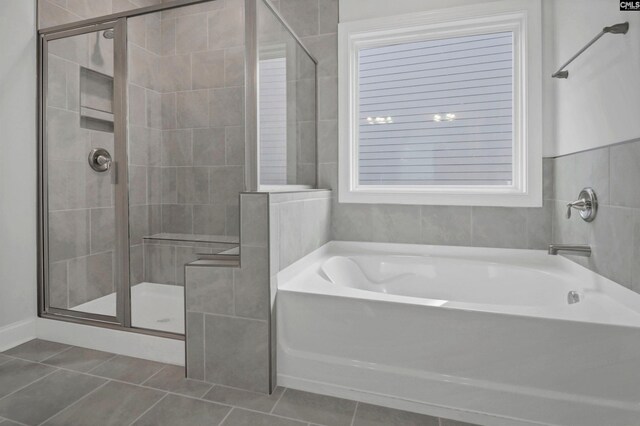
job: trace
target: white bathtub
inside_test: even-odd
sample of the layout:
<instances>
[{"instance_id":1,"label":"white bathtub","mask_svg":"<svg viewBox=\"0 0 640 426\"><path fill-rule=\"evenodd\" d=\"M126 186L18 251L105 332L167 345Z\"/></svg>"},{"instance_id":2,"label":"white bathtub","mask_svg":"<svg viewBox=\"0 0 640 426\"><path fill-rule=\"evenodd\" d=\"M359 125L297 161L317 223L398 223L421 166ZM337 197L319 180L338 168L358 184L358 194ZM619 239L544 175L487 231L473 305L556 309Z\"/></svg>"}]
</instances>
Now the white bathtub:
<instances>
[{"instance_id":1,"label":"white bathtub","mask_svg":"<svg viewBox=\"0 0 640 426\"><path fill-rule=\"evenodd\" d=\"M280 385L487 425L519 425L640 426L640 295L561 257L539 251L344 242L331 242L280 272L277 277L278 381ZM568 304L568 292L577 292L580 302Z\"/></svg>"}]
</instances>

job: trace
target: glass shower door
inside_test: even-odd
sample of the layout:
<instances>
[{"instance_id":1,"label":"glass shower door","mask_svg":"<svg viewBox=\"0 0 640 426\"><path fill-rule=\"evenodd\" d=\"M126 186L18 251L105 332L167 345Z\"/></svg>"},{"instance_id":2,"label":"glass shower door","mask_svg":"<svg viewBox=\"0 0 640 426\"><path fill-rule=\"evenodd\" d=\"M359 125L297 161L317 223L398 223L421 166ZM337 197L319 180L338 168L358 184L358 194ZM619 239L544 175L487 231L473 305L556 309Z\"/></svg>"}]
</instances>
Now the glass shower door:
<instances>
[{"instance_id":1,"label":"glass shower door","mask_svg":"<svg viewBox=\"0 0 640 426\"><path fill-rule=\"evenodd\" d=\"M126 220L119 217L123 203L126 207L126 190L120 184L127 172L116 167L124 152L122 110L124 63L117 51L124 44L126 23L122 21L48 35L43 38L42 50L43 68L43 143L41 160L43 168L42 184L43 234L44 312L92 319L121 324L125 323L125 293L122 270L128 270L122 251L127 245L121 243Z\"/></svg>"}]
</instances>

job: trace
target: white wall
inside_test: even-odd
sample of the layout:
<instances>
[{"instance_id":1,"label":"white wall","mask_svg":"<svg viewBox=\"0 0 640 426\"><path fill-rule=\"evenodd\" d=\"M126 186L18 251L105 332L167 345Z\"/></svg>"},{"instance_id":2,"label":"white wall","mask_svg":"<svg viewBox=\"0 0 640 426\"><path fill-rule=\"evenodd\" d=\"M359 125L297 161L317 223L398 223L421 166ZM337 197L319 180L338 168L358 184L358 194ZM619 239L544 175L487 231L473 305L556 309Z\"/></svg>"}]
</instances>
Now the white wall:
<instances>
[{"instance_id":1,"label":"white wall","mask_svg":"<svg viewBox=\"0 0 640 426\"><path fill-rule=\"evenodd\" d=\"M568 79L554 81L557 113L556 122L556 141L553 154L561 155L638 138L640 138L640 12L618 12L618 2L606 0L581 0L578 8L575 0L552 0L555 32L555 57L556 67L566 61L605 26L626 21L630 22L629 32L625 35L606 35L568 67L570 73Z\"/></svg>"},{"instance_id":2,"label":"white wall","mask_svg":"<svg viewBox=\"0 0 640 426\"><path fill-rule=\"evenodd\" d=\"M36 59L35 0L1 0L0 4L0 333L8 325L35 318L36 312L36 126ZM0 334L0 348L7 343Z\"/></svg>"},{"instance_id":3,"label":"white wall","mask_svg":"<svg viewBox=\"0 0 640 426\"><path fill-rule=\"evenodd\" d=\"M606 0L543 0L543 43L544 157L562 155L633 139L640 138L640 62L640 12L618 12L618 2ZM461 6L487 2L482 0L378 0L340 0L340 22L432 10L437 8ZM566 80L551 79L550 75L599 31L602 27L629 20L631 25L628 35L607 35L570 66L570 77Z\"/></svg>"}]
</instances>

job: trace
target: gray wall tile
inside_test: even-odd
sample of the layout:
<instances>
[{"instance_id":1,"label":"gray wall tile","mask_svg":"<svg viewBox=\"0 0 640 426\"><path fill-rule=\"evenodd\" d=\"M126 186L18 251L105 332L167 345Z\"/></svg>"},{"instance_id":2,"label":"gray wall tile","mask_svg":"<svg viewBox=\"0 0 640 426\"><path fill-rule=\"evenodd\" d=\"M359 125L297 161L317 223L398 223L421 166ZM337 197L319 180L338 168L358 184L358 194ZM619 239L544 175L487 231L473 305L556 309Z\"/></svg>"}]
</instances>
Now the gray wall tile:
<instances>
[{"instance_id":1,"label":"gray wall tile","mask_svg":"<svg viewBox=\"0 0 640 426\"><path fill-rule=\"evenodd\" d=\"M237 47L225 49L224 62L224 85L227 87L240 86L244 86L244 66L245 68L244 59L245 51L244 47Z\"/></svg>"},{"instance_id":2,"label":"gray wall tile","mask_svg":"<svg viewBox=\"0 0 640 426\"><path fill-rule=\"evenodd\" d=\"M269 212L268 209L268 195L264 194L241 194L241 242L243 246L247 245L257 247L267 247L268 241Z\"/></svg>"},{"instance_id":3,"label":"gray wall tile","mask_svg":"<svg viewBox=\"0 0 640 426\"><path fill-rule=\"evenodd\" d=\"M500 207L472 207L472 245L482 247L523 248L527 248L527 212L523 209L519 209Z\"/></svg>"},{"instance_id":4,"label":"gray wall tile","mask_svg":"<svg viewBox=\"0 0 640 426\"><path fill-rule=\"evenodd\" d=\"M233 8L228 8L212 11L209 15L208 23L209 27L209 49L217 49L229 47L240 46L244 44L244 16L243 9L238 6Z\"/></svg>"},{"instance_id":5,"label":"gray wall tile","mask_svg":"<svg viewBox=\"0 0 640 426\"><path fill-rule=\"evenodd\" d=\"M467 246L471 246L471 207L443 206L422 206L421 211L421 242L425 244L440 245Z\"/></svg>"},{"instance_id":6,"label":"gray wall tile","mask_svg":"<svg viewBox=\"0 0 640 426\"><path fill-rule=\"evenodd\" d=\"M269 382L269 365L268 324L262 321L211 315L206 314L205 319L205 359L206 381L259 392L268 392Z\"/></svg>"},{"instance_id":7,"label":"gray wall tile","mask_svg":"<svg viewBox=\"0 0 640 426\"><path fill-rule=\"evenodd\" d=\"M193 208L194 221L193 226L194 226L193 230L194 234L215 235L225 235L226 215L226 205L217 203L212 205L194 205Z\"/></svg>"},{"instance_id":8,"label":"gray wall tile","mask_svg":"<svg viewBox=\"0 0 640 426\"><path fill-rule=\"evenodd\" d=\"M96 253L114 250L115 222L115 214L113 208L101 208L99 209L92 209L90 214L91 216L91 253Z\"/></svg>"},{"instance_id":9,"label":"gray wall tile","mask_svg":"<svg viewBox=\"0 0 640 426\"><path fill-rule=\"evenodd\" d=\"M177 201L181 204L205 204L209 203L209 170L205 167L179 167L177 170L177 179L176 183L177 193Z\"/></svg>"},{"instance_id":10,"label":"gray wall tile","mask_svg":"<svg viewBox=\"0 0 640 426\"><path fill-rule=\"evenodd\" d=\"M244 165L245 157L245 138L244 127L240 126L227 126L225 129L225 143L226 165Z\"/></svg>"},{"instance_id":11,"label":"gray wall tile","mask_svg":"<svg viewBox=\"0 0 640 426\"><path fill-rule=\"evenodd\" d=\"M209 92L209 110L210 118L209 123L210 127L240 126L244 124L244 89L240 87L226 88L211 89Z\"/></svg>"},{"instance_id":12,"label":"gray wall tile","mask_svg":"<svg viewBox=\"0 0 640 426\"><path fill-rule=\"evenodd\" d=\"M233 301L235 306L235 314L238 316L257 319L268 320L269 318L270 301L269 274L269 255L268 248L264 247L251 247L243 245L241 248L241 255L242 257L241 268L233 270L233 285L235 296Z\"/></svg>"},{"instance_id":13,"label":"gray wall tile","mask_svg":"<svg viewBox=\"0 0 640 426\"><path fill-rule=\"evenodd\" d=\"M296 34L300 37L304 37L318 34L319 25L318 22L319 17L318 4L318 0L280 0L280 12Z\"/></svg>"},{"instance_id":14,"label":"gray wall tile","mask_svg":"<svg viewBox=\"0 0 640 426\"><path fill-rule=\"evenodd\" d=\"M183 166L192 165L193 161L192 156L192 134L191 130L170 130L162 132L161 159L163 166Z\"/></svg>"},{"instance_id":15,"label":"gray wall tile","mask_svg":"<svg viewBox=\"0 0 640 426\"><path fill-rule=\"evenodd\" d=\"M386 205L380 204L373 205L359 204L335 204L333 214L333 238L341 240L368 241L414 243L418 243L421 237L419 232L421 221L421 211L420 206Z\"/></svg>"},{"instance_id":16,"label":"gray wall tile","mask_svg":"<svg viewBox=\"0 0 640 426\"><path fill-rule=\"evenodd\" d=\"M211 51L199 52L192 54L193 78L193 89L209 89L223 87L225 86L225 50L213 50Z\"/></svg>"},{"instance_id":17,"label":"gray wall tile","mask_svg":"<svg viewBox=\"0 0 640 426\"><path fill-rule=\"evenodd\" d=\"M226 149L225 128L207 128L203 129L193 129L193 151L194 165L205 166L218 166L226 164Z\"/></svg>"},{"instance_id":18,"label":"gray wall tile","mask_svg":"<svg viewBox=\"0 0 640 426\"><path fill-rule=\"evenodd\" d=\"M179 54L206 50L208 45L207 34L207 16L203 14L193 14L195 15L182 16L177 18L175 27L176 45L176 53Z\"/></svg>"},{"instance_id":19,"label":"gray wall tile","mask_svg":"<svg viewBox=\"0 0 640 426\"><path fill-rule=\"evenodd\" d=\"M49 257L51 262L67 259L75 258L90 254L90 210L74 210L72 211L62 211L49 213Z\"/></svg>"},{"instance_id":20,"label":"gray wall tile","mask_svg":"<svg viewBox=\"0 0 640 426\"><path fill-rule=\"evenodd\" d=\"M599 149L561 157L555 160L555 199L569 202L576 200L581 190L586 187L592 187L596 192L600 201L605 204L609 203L609 149Z\"/></svg>"},{"instance_id":21,"label":"gray wall tile","mask_svg":"<svg viewBox=\"0 0 640 426\"><path fill-rule=\"evenodd\" d=\"M71 259L68 266L69 306L72 308L78 305L110 294L115 292L113 272L113 251L104 253Z\"/></svg>"},{"instance_id":22,"label":"gray wall tile","mask_svg":"<svg viewBox=\"0 0 640 426\"><path fill-rule=\"evenodd\" d=\"M176 284L175 266L175 246L169 245L162 245L144 244L144 255L145 281L153 283L166 284Z\"/></svg>"},{"instance_id":23,"label":"gray wall tile","mask_svg":"<svg viewBox=\"0 0 640 426\"><path fill-rule=\"evenodd\" d=\"M611 176L611 204L613 205L636 208L640 208L640 142L635 142L614 146L610 148ZM597 193L599 199L602 197ZM602 202L607 202L604 198Z\"/></svg>"},{"instance_id":24,"label":"gray wall tile","mask_svg":"<svg viewBox=\"0 0 640 426\"><path fill-rule=\"evenodd\" d=\"M205 380L204 367L204 314L187 311L186 318L186 365L187 377L198 380Z\"/></svg>"},{"instance_id":25,"label":"gray wall tile","mask_svg":"<svg viewBox=\"0 0 640 426\"><path fill-rule=\"evenodd\" d=\"M176 94L177 108L177 128L199 128L208 127L209 121L208 90L196 90L194 91L179 92Z\"/></svg>"},{"instance_id":26,"label":"gray wall tile","mask_svg":"<svg viewBox=\"0 0 640 426\"><path fill-rule=\"evenodd\" d=\"M186 303L189 311L217 314L234 315L233 269L224 267L202 267L190 266L186 268Z\"/></svg>"}]
</instances>

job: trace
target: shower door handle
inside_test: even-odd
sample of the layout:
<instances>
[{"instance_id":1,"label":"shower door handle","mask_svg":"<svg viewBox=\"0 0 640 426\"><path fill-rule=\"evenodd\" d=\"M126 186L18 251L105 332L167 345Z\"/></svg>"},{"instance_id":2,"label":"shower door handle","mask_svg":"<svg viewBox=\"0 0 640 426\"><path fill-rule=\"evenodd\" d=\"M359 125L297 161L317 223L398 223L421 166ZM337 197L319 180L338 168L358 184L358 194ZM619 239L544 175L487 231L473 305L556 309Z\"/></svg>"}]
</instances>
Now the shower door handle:
<instances>
[{"instance_id":1,"label":"shower door handle","mask_svg":"<svg viewBox=\"0 0 640 426\"><path fill-rule=\"evenodd\" d=\"M111 183L115 186L118 182L118 163L115 161L111 161L109 169L110 169L111 177Z\"/></svg>"}]
</instances>

